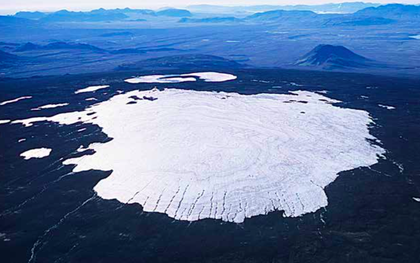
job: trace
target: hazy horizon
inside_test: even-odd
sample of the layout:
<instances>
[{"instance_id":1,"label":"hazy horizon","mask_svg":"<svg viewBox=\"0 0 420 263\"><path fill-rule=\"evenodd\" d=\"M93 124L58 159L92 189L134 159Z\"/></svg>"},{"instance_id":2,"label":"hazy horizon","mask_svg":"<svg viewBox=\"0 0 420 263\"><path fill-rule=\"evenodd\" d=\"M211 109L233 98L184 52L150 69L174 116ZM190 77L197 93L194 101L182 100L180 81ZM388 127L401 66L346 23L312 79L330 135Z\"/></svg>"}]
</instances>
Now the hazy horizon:
<instances>
[{"instance_id":1,"label":"hazy horizon","mask_svg":"<svg viewBox=\"0 0 420 263\"><path fill-rule=\"evenodd\" d=\"M141 3L131 0L121 0L117 2L112 0L76 0L68 1L65 3L59 3L53 0L36 0L32 1L18 0L14 1L6 0L0 0L0 14L12 14L18 11L55 11L65 9L76 11L83 11L101 8L137 8L158 9L167 7L184 8L190 5L200 5L204 4L211 5L234 6L270 5L315 5L333 3L356 2L363 2L361 1L307 0L292 1L288 0L281 1L275 0L267 0L263 2L255 0L240 0L228 3L227 5L225 1L217 0L179 0L173 1L163 0L149 1ZM391 3L412 4L420 4L420 0L405 0L401 1L385 0L379 0L375 1L366 1L366 3L370 3L387 4Z\"/></svg>"}]
</instances>

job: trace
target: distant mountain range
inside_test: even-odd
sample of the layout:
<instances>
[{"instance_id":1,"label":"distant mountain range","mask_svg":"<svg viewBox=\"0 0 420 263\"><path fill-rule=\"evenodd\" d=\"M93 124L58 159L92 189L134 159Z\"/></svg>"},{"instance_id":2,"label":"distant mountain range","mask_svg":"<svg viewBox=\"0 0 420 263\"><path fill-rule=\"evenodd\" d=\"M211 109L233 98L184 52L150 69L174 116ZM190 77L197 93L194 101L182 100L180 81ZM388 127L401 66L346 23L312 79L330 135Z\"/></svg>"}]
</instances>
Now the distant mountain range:
<instances>
[{"instance_id":1,"label":"distant mountain range","mask_svg":"<svg viewBox=\"0 0 420 263\"><path fill-rule=\"evenodd\" d=\"M209 5L192 5L187 7L187 9L193 12L202 13L222 13L226 14L243 13L249 13L264 12L276 10L302 10L311 11L319 13L353 13L362 9L370 7L376 7L380 5L376 3L352 2L345 2L345 3L314 5L265 5L243 6L231 6Z\"/></svg>"},{"instance_id":2,"label":"distant mountain range","mask_svg":"<svg viewBox=\"0 0 420 263\"><path fill-rule=\"evenodd\" d=\"M167 9L160 11L156 12L156 15L161 16L178 17L191 17L192 15L192 13L190 11L181 9Z\"/></svg>"},{"instance_id":3,"label":"distant mountain range","mask_svg":"<svg viewBox=\"0 0 420 263\"><path fill-rule=\"evenodd\" d=\"M79 21L84 22L107 21L112 21L123 20L129 17L123 13L117 13L112 10L94 10L90 12L75 12L64 10L60 10L62 11L55 12L47 15L39 20L46 22L72 22Z\"/></svg>"},{"instance_id":4,"label":"distant mountain range","mask_svg":"<svg viewBox=\"0 0 420 263\"><path fill-rule=\"evenodd\" d=\"M281 23L298 23L303 24L308 23L329 26L361 26L384 25L395 23L399 21L404 21L408 20L416 23L420 22L420 6L408 5L393 4L375 7L370 7L351 14L319 14L313 11L295 10L275 10L257 13L241 18L237 18L232 16L226 17L208 17L199 19L193 18L194 19L185 18L180 20L181 23L268 23L272 24Z\"/></svg>"},{"instance_id":5,"label":"distant mountain range","mask_svg":"<svg viewBox=\"0 0 420 263\"><path fill-rule=\"evenodd\" d=\"M357 54L342 46L326 45L319 45L304 56L294 64L298 66L312 67L326 70L343 69L347 69L351 68L355 69L360 68L367 68L372 67L378 65L374 61Z\"/></svg>"},{"instance_id":6,"label":"distant mountain range","mask_svg":"<svg viewBox=\"0 0 420 263\"><path fill-rule=\"evenodd\" d=\"M304 23L310 21L318 20L321 21L321 16L311 11L303 11L295 10L291 11L281 10L275 10L271 11L257 13L243 18L229 17L212 17L199 19L193 18L184 18L179 21L181 23L281 23Z\"/></svg>"},{"instance_id":7,"label":"distant mountain range","mask_svg":"<svg viewBox=\"0 0 420 263\"><path fill-rule=\"evenodd\" d=\"M40 11L30 12L26 11L22 11L15 14L15 17L27 19L36 20L43 18L47 16L47 13L39 12Z\"/></svg>"},{"instance_id":8,"label":"distant mountain range","mask_svg":"<svg viewBox=\"0 0 420 263\"><path fill-rule=\"evenodd\" d=\"M298 20L303 23L303 20L307 20L312 19L318 16L317 14L311 11L300 11L296 10L292 11L280 10L273 10L275 11L270 11L261 13L257 13L247 17L244 19L245 21L264 22L270 22L277 21L275 22L285 21Z\"/></svg>"},{"instance_id":9,"label":"distant mountain range","mask_svg":"<svg viewBox=\"0 0 420 263\"><path fill-rule=\"evenodd\" d=\"M162 16L182 18L183 17L191 17L192 15L188 10L180 9L173 9L173 8L161 10L156 12L152 10L144 9L132 9L128 8L122 9L105 9L101 8L87 12L77 12L65 10L61 10L56 12L49 13L39 12L20 12L16 13L14 17L40 21L41 22L91 22L114 21L129 20L131 15L154 16ZM138 19L134 20L137 21Z\"/></svg>"},{"instance_id":10,"label":"distant mountain range","mask_svg":"<svg viewBox=\"0 0 420 263\"><path fill-rule=\"evenodd\" d=\"M355 15L360 16L373 16L386 18L398 20L413 19L420 19L420 6L412 5L392 4L388 4L390 5L385 5L376 7L372 7L361 10L355 13Z\"/></svg>"},{"instance_id":11,"label":"distant mountain range","mask_svg":"<svg viewBox=\"0 0 420 263\"><path fill-rule=\"evenodd\" d=\"M98 9L87 12L76 12L64 10L51 13L35 12L19 12L12 16L0 16L0 27L25 25L35 26L38 24L30 22L36 21L40 24L54 22L101 22L124 21L145 21L154 17L165 17L180 18L179 23L280 23L308 23L332 26L358 26L385 25L401 21L415 21L416 23L420 21L420 6L410 5L393 4L378 6L377 4L363 3L344 3L342 4L332 4L316 6L276 6L282 10L272 10L261 12L255 12L249 15L236 17L235 14L228 16L219 16L211 17L199 15L195 15L186 9L174 9L172 8L156 11L145 9ZM324 8L323 10L352 10L356 12L349 14L331 14L327 11L322 14L317 10ZM262 9L268 6L254 6ZM361 9L363 6L368 8Z\"/></svg>"}]
</instances>

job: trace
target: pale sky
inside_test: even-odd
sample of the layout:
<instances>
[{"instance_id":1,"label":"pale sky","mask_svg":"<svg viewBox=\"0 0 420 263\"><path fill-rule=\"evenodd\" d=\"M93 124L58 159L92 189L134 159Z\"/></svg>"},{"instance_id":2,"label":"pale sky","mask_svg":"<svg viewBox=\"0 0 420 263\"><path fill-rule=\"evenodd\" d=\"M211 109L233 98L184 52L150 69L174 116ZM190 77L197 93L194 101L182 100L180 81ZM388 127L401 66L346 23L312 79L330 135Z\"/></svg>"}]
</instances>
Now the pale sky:
<instances>
[{"instance_id":1,"label":"pale sky","mask_svg":"<svg viewBox=\"0 0 420 263\"><path fill-rule=\"evenodd\" d=\"M22 10L31 11L35 10L44 11L52 11L64 9L73 10L89 10L102 7L105 8L123 8L127 7L134 8L147 8L154 9L164 7L184 7L189 5L202 4L227 5L233 6L244 5L260 5L265 4L272 5L305 4L309 4L313 5L317 4L330 3L351 2L351 0L284 0L232 0L230 1L222 0L142 0L0 0L0 13L10 13ZM373 0L369 2L382 3L395 3L420 4L420 0Z\"/></svg>"}]
</instances>

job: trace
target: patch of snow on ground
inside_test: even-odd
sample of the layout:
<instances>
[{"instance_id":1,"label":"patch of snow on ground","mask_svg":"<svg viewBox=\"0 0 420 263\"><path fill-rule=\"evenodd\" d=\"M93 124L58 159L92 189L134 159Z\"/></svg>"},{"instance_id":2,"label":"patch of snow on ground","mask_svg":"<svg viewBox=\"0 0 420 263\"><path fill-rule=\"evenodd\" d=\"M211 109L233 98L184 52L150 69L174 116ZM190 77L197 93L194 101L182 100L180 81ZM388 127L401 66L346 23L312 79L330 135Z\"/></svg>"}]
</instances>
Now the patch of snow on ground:
<instances>
[{"instance_id":1,"label":"patch of snow on ground","mask_svg":"<svg viewBox=\"0 0 420 263\"><path fill-rule=\"evenodd\" d=\"M303 85L295 83L296 82L290 82L289 85L298 87L302 87Z\"/></svg>"},{"instance_id":2,"label":"patch of snow on ground","mask_svg":"<svg viewBox=\"0 0 420 263\"><path fill-rule=\"evenodd\" d=\"M52 150L49 148L38 148L36 149L32 149L24 152L19 155L24 158L26 160L33 158L43 158L49 156Z\"/></svg>"},{"instance_id":3,"label":"patch of snow on ground","mask_svg":"<svg viewBox=\"0 0 420 263\"><path fill-rule=\"evenodd\" d=\"M11 120L0 120L0 126L2 124L6 124L11 122Z\"/></svg>"},{"instance_id":4,"label":"patch of snow on ground","mask_svg":"<svg viewBox=\"0 0 420 263\"><path fill-rule=\"evenodd\" d=\"M239 223L252 216L262 215L275 210L285 210L285 216L295 217L318 210L328 204L324 188L338 177L339 172L365 166L373 165L385 151L378 146L373 145L366 139L375 140L367 128L372 121L367 111L341 108L331 105L337 101L316 93L304 91L296 91L291 94L273 94L241 95L234 93L205 92L173 89L158 90L154 89L147 91L134 91L119 95L90 107L84 111L59 114L52 117L43 117L14 121L28 126L37 121L50 121L62 124L72 124L80 121L96 124L113 140L105 143L94 143L88 147L96 152L91 155L66 160L63 164L76 164L75 172L93 169L112 171L110 176L100 181L94 188L100 197L107 199L116 199L123 203L140 203L146 211L164 213L175 219L193 221L206 218L212 218ZM127 106L131 96L156 98L156 100L142 100Z\"/></svg>"},{"instance_id":5,"label":"patch of snow on ground","mask_svg":"<svg viewBox=\"0 0 420 263\"><path fill-rule=\"evenodd\" d=\"M196 81L195 76L206 82L223 82L233 80L235 80L237 77L231 74L224 73L210 72L199 72L197 73L193 73L177 75L152 75L135 77L135 78L126 79L125 82L133 84L144 83L168 83L166 84L175 83L188 82L192 82Z\"/></svg>"},{"instance_id":6,"label":"patch of snow on ground","mask_svg":"<svg viewBox=\"0 0 420 263\"><path fill-rule=\"evenodd\" d=\"M320 91L317 91L315 92L321 94L325 94L330 93L326 90L318 90Z\"/></svg>"},{"instance_id":7,"label":"patch of snow on ground","mask_svg":"<svg viewBox=\"0 0 420 263\"><path fill-rule=\"evenodd\" d=\"M81 89L78 90L74 93L76 94L90 92L96 91L102 89L108 88L111 86L107 85L102 85L98 86L91 86Z\"/></svg>"},{"instance_id":8,"label":"patch of snow on ground","mask_svg":"<svg viewBox=\"0 0 420 263\"><path fill-rule=\"evenodd\" d=\"M390 106L386 105L378 104L378 106L389 110L393 110L396 108L394 106Z\"/></svg>"},{"instance_id":9,"label":"patch of snow on ground","mask_svg":"<svg viewBox=\"0 0 420 263\"><path fill-rule=\"evenodd\" d=\"M254 80L250 80L253 82L266 83L274 83L272 81L268 81L262 80L252 79Z\"/></svg>"},{"instance_id":10,"label":"patch of snow on ground","mask_svg":"<svg viewBox=\"0 0 420 263\"><path fill-rule=\"evenodd\" d=\"M61 107L69 105L69 103L62 103L60 104L51 104L45 105L35 108L31 109L32 111L36 111L46 109L50 109L54 108Z\"/></svg>"},{"instance_id":11,"label":"patch of snow on ground","mask_svg":"<svg viewBox=\"0 0 420 263\"><path fill-rule=\"evenodd\" d=\"M174 77L179 75L150 75L148 76L142 76L129 79L127 79L124 81L131 84L146 83L174 83L189 82L196 81L196 79L194 78L188 78Z\"/></svg>"},{"instance_id":12,"label":"patch of snow on ground","mask_svg":"<svg viewBox=\"0 0 420 263\"><path fill-rule=\"evenodd\" d=\"M32 96L24 96L22 97L21 97L14 99L6 101L1 102L0 105L1 106L6 105L12 103L18 102L18 101L32 98Z\"/></svg>"},{"instance_id":13,"label":"patch of snow on ground","mask_svg":"<svg viewBox=\"0 0 420 263\"><path fill-rule=\"evenodd\" d=\"M3 239L4 242L8 242L12 240L6 237L8 236L4 233L0 233L0 239Z\"/></svg>"},{"instance_id":14,"label":"patch of snow on ground","mask_svg":"<svg viewBox=\"0 0 420 263\"><path fill-rule=\"evenodd\" d=\"M237 79L237 76L231 74L214 72L200 72L196 73L193 73L180 75L183 76L189 76L198 77L206 82L222 82L229 81Z\"/></svg>"}]
</instances>

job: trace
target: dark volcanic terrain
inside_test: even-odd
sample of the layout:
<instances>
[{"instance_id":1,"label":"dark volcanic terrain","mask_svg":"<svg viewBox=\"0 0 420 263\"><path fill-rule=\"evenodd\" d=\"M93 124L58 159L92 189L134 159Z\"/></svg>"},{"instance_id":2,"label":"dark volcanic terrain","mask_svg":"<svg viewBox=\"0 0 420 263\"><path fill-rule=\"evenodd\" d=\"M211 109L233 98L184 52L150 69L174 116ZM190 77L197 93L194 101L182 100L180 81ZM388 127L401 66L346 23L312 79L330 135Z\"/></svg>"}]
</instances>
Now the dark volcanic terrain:
<instances>
[{"instance_id":1,"label":"dark volcanic terrain","mask_svg":"<svg viewBox=\"0 0 420 263\"><path fill-rule=\"evenodd\" d=\"M33 98L1 106L0 118L13 120L39 116L51 116L62 112L78 111L109 98L121 92L170 87L184 89L236 92L244 94L267 93L286 93L291 90L326 91L328 97L341 100L340 107L367 110L375 121L370 132L381 141L381 145L387 152L375 166L342 172L338 178L326 188L328 207L296 218L284 218L281 210L246 220L243 224L226 223L219 220L207 219L193 222L177 221L163 214L144 212L138 204L125 205L113 200L104 200L96 196L92 188L110 173L94 170L70 174L72 165L62 165L62 159L80 156L79 146L110 140L97 125L80 122L72 125L60 125L42 121L28 128L18 124L1 124L0 131L2 138L0 142L1 197L0 212L0 251L2 262L113 262L117 261L138 262L321 262L371 262L408 263L417 262L419 258L420 222L419 206L420 188L420 143L418 136L420 117L420 81L370 75L288 70L240 69L225 71L239 76L237 80L216 85L204 82L171 84L127 84L123 80L139 73L139 71L59 76L0 81L0 101L33 95ZM52 154L46 158L25 160L18 155L22 152L39 146L53 148ZM87 94L74 94L81 87L109 84L111 88ZM29 109L51 103L70 103L66 107L36 111ZM180 74L186 71L142 71L142 74ZM396 108L392 111L379 105L389 105ZM24 137L25 142L17 142ZM92 97L97 100L84 100Z\"/></svg>"}]
</instances>

